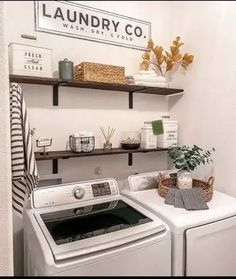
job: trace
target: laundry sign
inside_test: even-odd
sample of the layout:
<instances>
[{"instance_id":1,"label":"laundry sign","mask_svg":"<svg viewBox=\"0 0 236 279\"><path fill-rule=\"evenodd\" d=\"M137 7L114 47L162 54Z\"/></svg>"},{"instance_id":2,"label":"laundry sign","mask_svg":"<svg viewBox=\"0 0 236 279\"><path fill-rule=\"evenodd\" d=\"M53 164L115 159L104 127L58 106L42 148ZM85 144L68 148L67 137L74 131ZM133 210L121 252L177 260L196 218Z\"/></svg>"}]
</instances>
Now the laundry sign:
<instances>
[{"instance_id":1,"label":"laundry sign","mask_svg":"<svg viewBox=\"0 0 236 279\"><path fill-rule=\"evenodd\" d=\"M151 23L141 20L101 10L68 1L35 1L35 30L38 31L73 37L81 39L94 41L121 46L137 49L145 50L148 40L151 36Z\"/></svg>"}]
</instances>

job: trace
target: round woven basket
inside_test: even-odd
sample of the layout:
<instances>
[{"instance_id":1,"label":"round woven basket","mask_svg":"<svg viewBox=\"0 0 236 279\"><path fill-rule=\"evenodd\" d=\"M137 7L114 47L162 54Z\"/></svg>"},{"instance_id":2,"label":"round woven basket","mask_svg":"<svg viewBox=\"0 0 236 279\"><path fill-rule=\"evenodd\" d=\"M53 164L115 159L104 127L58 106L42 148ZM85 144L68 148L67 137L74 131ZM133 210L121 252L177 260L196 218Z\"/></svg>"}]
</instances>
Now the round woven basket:
<instances>
[{"instance_id":1,"label":"round woven basket","mask_svg":"<svg viewBox=\"0 0 236 279\"><path fill-rule=\"evenodd\" d=\"M210 201L213 195L213 189L214 177L211 176L208 180L207 182L202 181L197 179L193 179L193 183L192 187L195 188L202 188L204 193L205 201L208 202ZM165 197L166 197L167 194L170 188L176 187L177 183L177 178L160 178L158 185L158 192L160 196Z\"/></svg>"}]
</instances>

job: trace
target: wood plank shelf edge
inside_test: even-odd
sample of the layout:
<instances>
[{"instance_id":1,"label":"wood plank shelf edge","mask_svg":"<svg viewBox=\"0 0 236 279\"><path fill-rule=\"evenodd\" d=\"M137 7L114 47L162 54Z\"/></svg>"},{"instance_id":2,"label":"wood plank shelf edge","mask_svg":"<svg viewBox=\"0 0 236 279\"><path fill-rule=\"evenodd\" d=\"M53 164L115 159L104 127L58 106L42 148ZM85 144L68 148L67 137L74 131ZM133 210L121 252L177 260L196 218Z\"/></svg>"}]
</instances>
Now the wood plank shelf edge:
<instances>
[{"instance_id":1,"label":"wood plank shelf edge","mask_svg":"<svg viewBox=\"0 0 236 279\"><path fill-rule=\"evenodd\" d=\"M41 153L37 152L35 152L35 157L37 161L47 160L62 159L66 159L80 157L100 156L106 155L125 154L142 153L155 152L162 151L166 151L169 149L167 148L143 149L141 148L134 150L128 150L117 148L113 148L113 149L105 151L102 149L95 149L91 152L85 152L77 153L70 151L52 151L45 155L41 155Z\"/></svg>"},{"instance_id":2,"label":"wood plank shelf edge","mask_svg":"<svg viewBox=\"0 0 236 279\"><path fill-rule=\"evenodd\" d=\"M136 85L126 84L107 83L95 82L86 82L75 80L63 80L56 78L36 77L32 76L14 75L10 75L9 78L10 82L14 82L30 84L49 85L56 85L66 87L72 87L83 88L96 89L112 91L119 91L137 93L148 94L165 95L169 95L179 93L185 91L182 89L169 88L161 87L153 87Z\"/></svg>"}]
</instances>

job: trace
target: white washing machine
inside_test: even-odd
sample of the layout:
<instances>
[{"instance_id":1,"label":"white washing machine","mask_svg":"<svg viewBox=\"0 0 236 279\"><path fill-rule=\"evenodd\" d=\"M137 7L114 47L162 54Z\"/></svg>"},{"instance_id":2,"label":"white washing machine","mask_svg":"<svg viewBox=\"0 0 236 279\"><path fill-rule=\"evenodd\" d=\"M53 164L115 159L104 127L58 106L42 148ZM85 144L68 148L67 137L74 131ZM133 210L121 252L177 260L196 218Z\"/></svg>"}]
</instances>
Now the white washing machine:
<instances>
[{"instance_id":1,"label":"white washing machine","mask_svg":"<svg viewBox=\"0 0 236 279\"><path fill-rule=\"evenodd\" d=\"M23 216L24 224L25 270L25 276L83 276L96 275L100 276L139 275L167 276L171 274L171 239L169 227L157 216L128 198L120 195L117 183L114 179L100 179L40 188L33 191Z\"/></svg>"},{"instance_id":2,"label":"white washing machine","mask_svg":"<svg viewBox=\"0 0 236 279\"><path fill-rule=\"evenodd\" d=\"M208 202L209 210L204 210L188 211L182 208L176 208L170 205L164 204L164 198L160 196L157 191L157 180L159 173L171 175L176 172L170 171L153 172L134 175L129 176L125 181L120 181L119 186L122 194L150 210L165 221L169 226L171 230L172 240L172 275L177 276L184 276L230 275L236 276L236 199L230 196L214 190L212 201Z\"/></svg>"}]
</instances>

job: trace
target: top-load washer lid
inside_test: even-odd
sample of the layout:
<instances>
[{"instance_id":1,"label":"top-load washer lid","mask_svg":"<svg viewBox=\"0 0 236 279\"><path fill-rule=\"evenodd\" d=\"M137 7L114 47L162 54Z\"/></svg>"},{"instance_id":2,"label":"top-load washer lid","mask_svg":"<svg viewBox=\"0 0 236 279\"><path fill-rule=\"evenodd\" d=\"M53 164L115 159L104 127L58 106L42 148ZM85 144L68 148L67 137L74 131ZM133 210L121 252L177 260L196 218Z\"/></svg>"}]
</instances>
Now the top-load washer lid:
<instances>
[{"instance_id":1,"label":"top-load washer lid","mask_svg":"<svg viewBox=\"0 0 236 279\"><path fill-rule=\"evenodd\" d=\"M32 205L34 204L32 211L33 215L41 229L52 251L55 261L63 260L68 258L75 257L111 249L122 245L158 235L162 235L164 239L169 237L169 228L163 221L153 214L139 205L127 198L120 195L117 184L114 180L106 180L106 182L102 181L88 181L81 183L64 185L60 186L41 189L41 192L35 193ZM64 205L62 203L64 196ZM104 189L99 191L96 189Z\"/></svg>"},{"instance_id":2,"label":"top-load washer lid","mask_svg":"<svg viewBox=\"0 0 236 279\"><path fill-rule=\"evenodd\" d=\"M115 200L97 204L67 209L54 212L45 213L40 215L44 223L56 244L59 245L97 236L106 234L112 232L119 231L128 228L138 226L138 225L151 222L152 220L121 200Z\"/></svg>"},{"instance_id":3,"label":"top-load washer lid","mask_svg":"<svg viewBox=\"0 0 236 279\"><path fill-rule=\"evenodd\" d=\"M172 232L177 234L181 234L187 229L198 226L206 224L227 218L234 216L236 216L236 200L235 198L217 191L214 191L212 200L207 203L209 208L208 210L187 210L183 208L176 208L171 205L165 204L165 199L158 194L157 188L153 189L150 189L148 181L152 181L151 177L152 178L157 177L159 172L153 172L149 173L146 173L129 176L127 180L123 181L123 185L121 193L136 202L145 207L164 220L170 227ZM171 173L171 171L162 171L162 173Z\"/></svg>"}]
</instances>

